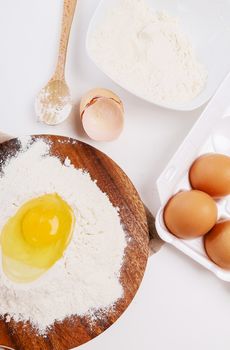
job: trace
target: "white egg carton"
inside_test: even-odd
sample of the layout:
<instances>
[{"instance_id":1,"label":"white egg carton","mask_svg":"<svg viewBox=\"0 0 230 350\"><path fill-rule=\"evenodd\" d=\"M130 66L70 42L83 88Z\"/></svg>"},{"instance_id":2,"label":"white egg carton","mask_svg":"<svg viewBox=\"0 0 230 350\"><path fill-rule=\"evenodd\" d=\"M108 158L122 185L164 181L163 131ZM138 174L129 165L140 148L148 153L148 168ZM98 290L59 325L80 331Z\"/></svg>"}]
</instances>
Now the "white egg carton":
<instances>
[{"instance_id":1,"label":"white egg carton","mask_svg":"<svg viewBox=\"0 0 230 350\"><path fill-rule=\"evenodd\" d=\"M169 198L180 190L189 190L191 187L188 178L188 172L194 160L203 154L212 152L230 155L230 73L220 87L190 132L160 176L157 181L157 190L159 197L159 204L160 208L157 214L156 221L156 226L159 236L165 241L171 244L199 263L212 272L221 279L230 282L230 271L222 269L212 262L206 254L203 244L203 239L201 238L190 240L182 240L177 238L169 232L164 224L163 217L163 209ZM230 219L230 195L217 202L219 218L226 218Z\"/></svg>"}]
</instances>

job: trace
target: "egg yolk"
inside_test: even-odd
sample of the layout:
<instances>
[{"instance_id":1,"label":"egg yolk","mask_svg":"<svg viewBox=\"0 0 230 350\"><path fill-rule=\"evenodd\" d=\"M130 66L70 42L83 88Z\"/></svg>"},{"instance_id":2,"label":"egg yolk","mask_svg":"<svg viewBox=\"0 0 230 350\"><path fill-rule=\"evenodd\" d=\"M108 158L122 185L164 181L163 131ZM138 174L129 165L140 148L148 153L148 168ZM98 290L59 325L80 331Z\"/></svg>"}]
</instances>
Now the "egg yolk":
<instances>
[{"instance_id":1,"label":"egg yolk","mask_svg":"<svg viewBox=\"0 0 230 350\"><path fill-rule=\"evenodd\" d=\"M42 207L38 207L30 210L25 215L22 222L22 230L25 241L32 246L37 247L43 247L49 244L55 243L59 239L61 235L60 228L60 220L59 215L55 212L55 208L48 211L45 211Z\"/></svg>"},{"instance_id":2,"label":"egg yolk","mask_svg":"<svg viewBox=\"0 0 230 350\"><path fill-rule=\"evenodd\" d=\"M15 215L9 219L3 228L1 234L2 260L2 264L5 274L12 280L19 283L30 282L38 278L62 257L65 250L71 240L75 220L73 212L70 206L58 194L47 194L29 201L22 205Z\"/></svg>"}]
</instances>

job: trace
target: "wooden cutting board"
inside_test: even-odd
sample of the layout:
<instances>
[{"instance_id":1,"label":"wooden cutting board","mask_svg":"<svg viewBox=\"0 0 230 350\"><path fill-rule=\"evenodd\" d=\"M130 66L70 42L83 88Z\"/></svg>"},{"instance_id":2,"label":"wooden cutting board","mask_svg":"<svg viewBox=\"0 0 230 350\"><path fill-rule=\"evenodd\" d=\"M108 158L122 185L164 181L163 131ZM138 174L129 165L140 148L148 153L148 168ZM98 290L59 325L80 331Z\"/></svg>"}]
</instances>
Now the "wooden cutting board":
<instances>
[{"instance_id":1,"label":"wooden cutting board","mask_svg":"<svg viewBox=\"0 0 230 350\"><path fill-rule=\"evenodd\" d=\"M108 312L103 318L98 318L93 325L89 323L88 317L74 317L74 321L66 319L60 324L55 324L46 337L38 336L29 323L24 324L11 321L6 324L4 320L0 320L0 344L12 347L17 350L67 350L81 345L89 341L105 331L109 327L122 315L134 297L142 280L145 271L149 250L148 244L149 240L147 221L144 207L142 202L130 180L120 168L106 155L92 147L84 143L71 139L59 136L41 135L32 137L35 139L43 137L51 143L51 154L58 156L63 162L68 155L74 167L84 169L89 172L92 178L97 180L97 184L103 192L106 192L114 206L120 207L120 212L121 220L129 236L132 238L128 244L125 253L124 263L122 268L120 281L124 289L124 297L118 301L113 311ZM19 147L18 139L14 139L0 144L0 160L4 160L9 153L15 155ZM26 187L26 179L22 179L25 183Z\"/></svg>"}]
</instances>

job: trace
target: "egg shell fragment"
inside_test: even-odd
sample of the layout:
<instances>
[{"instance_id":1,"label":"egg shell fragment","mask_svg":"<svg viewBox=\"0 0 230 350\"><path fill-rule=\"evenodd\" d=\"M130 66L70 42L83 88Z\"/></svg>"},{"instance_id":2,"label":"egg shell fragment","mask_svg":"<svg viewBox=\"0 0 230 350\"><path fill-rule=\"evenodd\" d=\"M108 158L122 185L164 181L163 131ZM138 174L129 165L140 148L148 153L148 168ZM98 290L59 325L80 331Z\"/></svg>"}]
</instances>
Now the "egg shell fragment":
<instances>
[{"instance_id":1,"label":"egg shell fragment","mask_svg":"<svg viewBox=\"0 0 230 350\"><path fill-rule=\"evenodd\" d=\"M82 98L80 106L80 114L82 121L83 127L88 136L92 139L96 141L112 141L118 138L123 130L124 122L124 110L123 105L119 97L109 90L103 89L94 89L86 93Z\"/></svg>"},{"instance_id":2,"label":"egg shell fragment","mask_svg":"<svg viewBox=\"0 0 230 350\"><path fill-rule=\"evenodd\" d=\"M80 107L80 115L82 118L82 115L87 107L95 100L102 97L105 98L112 99L120 105L122 111L124 112L123 104L120 98L114 93L111 90L107 89L99 88L96 88L92 89L83 95L81 100Z\"/></svg>"}]
</instances>

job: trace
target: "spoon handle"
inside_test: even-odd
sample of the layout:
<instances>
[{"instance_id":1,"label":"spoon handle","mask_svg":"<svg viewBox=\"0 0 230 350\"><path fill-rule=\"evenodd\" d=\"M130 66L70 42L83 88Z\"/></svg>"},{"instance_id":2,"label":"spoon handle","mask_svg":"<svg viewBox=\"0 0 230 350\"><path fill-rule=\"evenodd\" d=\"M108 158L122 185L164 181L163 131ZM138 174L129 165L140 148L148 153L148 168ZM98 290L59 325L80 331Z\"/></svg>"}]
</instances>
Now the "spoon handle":
<instances>
[{"instance_id":1,"label":"spoon handle","mask_svg":"<svg viewBox=\"0 0 230 350\"><path fill-rule=\"evenodd\" d=\"M62 25L60 42L59 47L58 61L56 69L53 78L53 80L64 80L65 72L65 68L67 49L69 40L70 32L72 24L76 6L77 2L77 0L64 0L63 16L62 21Z\"/></svg>"}]
</instances>

